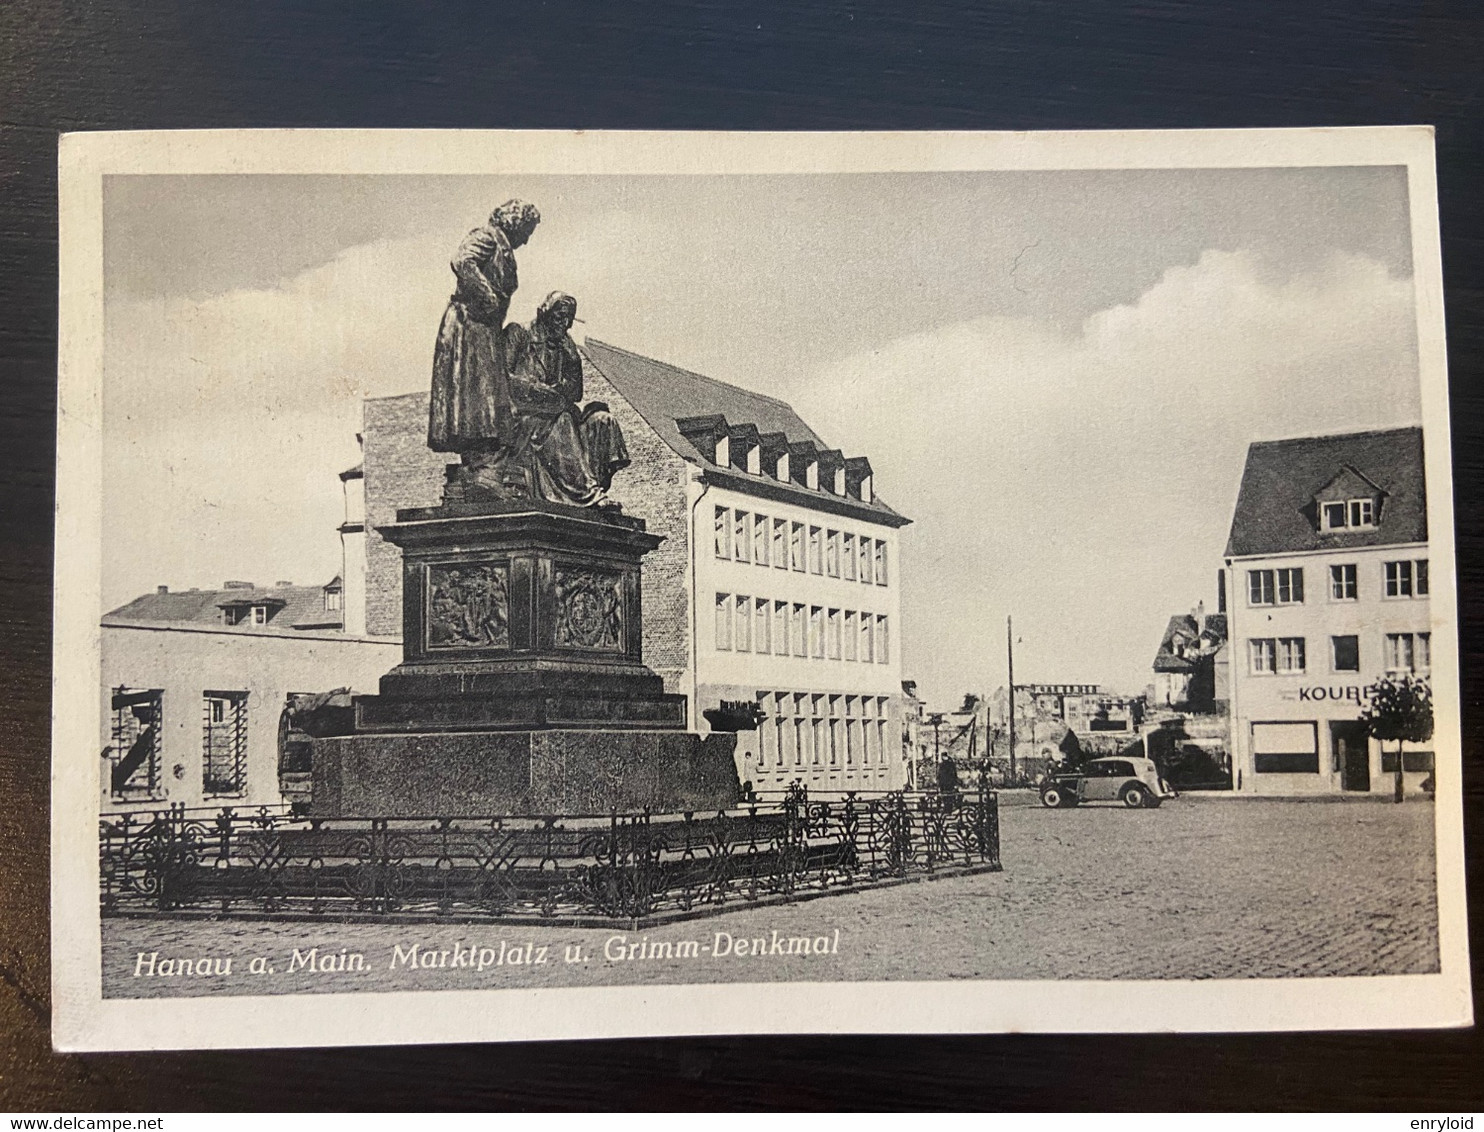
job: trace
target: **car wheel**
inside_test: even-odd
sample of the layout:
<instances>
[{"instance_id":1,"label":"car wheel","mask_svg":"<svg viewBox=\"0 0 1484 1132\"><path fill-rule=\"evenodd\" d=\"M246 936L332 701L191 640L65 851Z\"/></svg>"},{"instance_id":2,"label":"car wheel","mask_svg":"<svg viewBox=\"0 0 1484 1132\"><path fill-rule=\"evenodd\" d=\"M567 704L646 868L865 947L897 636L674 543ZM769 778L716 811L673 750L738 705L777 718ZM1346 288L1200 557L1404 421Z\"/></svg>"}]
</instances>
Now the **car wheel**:
<instances>
[{"instance_id":1,"label":"car wheel","mask_svg":"<svg viewBox=\"0 0 1484 1132\"><path fill-rule=\"evenodd\" d=\"M1041 790L1040 798L1042 805L1047 808L1062 808L1065 804L1064 797L1060 788L1053 786Z\"/></svg>"},{"instance_id":2,"label":"car wheel","mask_svg":"<svg viewBox=\"0 0 1484 1132\"><path fill-rule=\"evenodd\" d=\"M1142 786L1131 785L1122 792L1121 799L1125 807L1133 809L1142 808L1148 805L1153 800Z\"/></svg>"}]
</instances>

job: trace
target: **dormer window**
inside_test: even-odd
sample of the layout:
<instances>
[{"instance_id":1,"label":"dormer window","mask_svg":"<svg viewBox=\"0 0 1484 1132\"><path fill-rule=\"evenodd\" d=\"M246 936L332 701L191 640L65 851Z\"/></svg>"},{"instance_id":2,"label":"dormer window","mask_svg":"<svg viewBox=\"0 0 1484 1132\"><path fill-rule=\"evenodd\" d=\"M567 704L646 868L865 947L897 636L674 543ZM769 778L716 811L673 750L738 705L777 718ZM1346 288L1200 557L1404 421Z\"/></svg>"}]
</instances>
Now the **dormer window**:
<instances>
[{"instance_id":1,"label":"dormer window","mask_svg":"<svg viewBox=\"0 0 1484 1132\"><path fill-rule=\"evenodd\" d=\"M1321 525L1323 530L1336 530L1375 527L1375 501L1368 498L1321 503Z\"/></svg>"},{"instance_id":2,"label":"dormer window","mask_svg":"<svg viewBox=\"0 0 1484 1132\"><path fill-rule=\"evenodd\" d=\"M1372 529L1377 526L1387 492L1375 482L1353 466L1346 463L1313 497L1314 511L1310 512L1312 523L1316 518L1320 532Z\"/></svg>"},{"instance_id":3,"label":"dormer window","mask_svg":"<svg viewBox=\"0 0 1484 1132\"><path fill-rule=\"evenodd\" d=\"M223 623L228 626L248 625L261 626L267 625L272 618L287 603L280 597L264 597L256 600L233 599L221 603Z\"/></svg>"}]
</instances>

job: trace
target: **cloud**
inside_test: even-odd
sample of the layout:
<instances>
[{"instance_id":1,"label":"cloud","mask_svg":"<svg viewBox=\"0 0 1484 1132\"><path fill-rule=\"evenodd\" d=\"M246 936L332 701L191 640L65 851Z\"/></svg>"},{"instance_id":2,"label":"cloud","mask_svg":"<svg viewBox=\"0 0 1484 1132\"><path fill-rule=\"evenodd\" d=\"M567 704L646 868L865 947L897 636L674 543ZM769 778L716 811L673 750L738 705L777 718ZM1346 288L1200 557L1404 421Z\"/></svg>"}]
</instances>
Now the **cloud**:
<instances>
[{"instance_id":1,"label":"cloud","mask_svg":"<svg viewBox=\"0 0 1484 1132\"><path fill-rule=\"evenodd\" d=\"M1256 254L1208 251L1192 264L1171 268L1133 302L1098 312L1069 333L1055 318L982 318L905 336L838 361L800 382L770 359L788 352L739 361L759 390L787 397L834 444L871 457L882 494L916 522L904 532L904 673L940 702L1003 682L1004 615L1016 614L1018 677L1142 687L1167 616L1214 595L1214 580L1246 447L1250 440L1412 422L1418 417L1412 283L1371 258L1337 255L1308 271L1281 273ZM108 301L105 367L105 602L110 608L158 584L212 586L224 579L323 581L339 570L340 470L355 462L361 398L423 388L451 278L446 262L457 237L446 231L355 246L274 288L242 289L201 301L179 298ZM743 299L726 302L726 320L712 312L729 265L706 249L667 248L667 262L690 265L660 276L643 268L645 249L678 236L619 209L526 248L513 318L525 319L547 290L573 289L595 335L686 365L693 356L735 356L756 337Z\"/></svg>"},{"instance_id":2,"label":"cloud","mask_svg":"<svg viewBox=\"0 0 1484 1132\"><path fill-rule=\"evenodd\" d=\"M806 419L830 422L830 442L871 456L882 495L916 521L904 535L904 658L909 674L941 703L1004 682L1005 616L1016 616L1019 679L1090 682L1140 689L1167 618L1203 600L1214 609L1215 578L1247 445L1250 441L1416 422L1419 415L1412 281L1363 256L1334 256L1310 271L1282 274L1251 253L1207 251L1192 265L1171 268L1136 301L1095 313L1070 335L1032 319L979 319L901 338L831 366L793 397Z\"/></svg>"}]
</instances>

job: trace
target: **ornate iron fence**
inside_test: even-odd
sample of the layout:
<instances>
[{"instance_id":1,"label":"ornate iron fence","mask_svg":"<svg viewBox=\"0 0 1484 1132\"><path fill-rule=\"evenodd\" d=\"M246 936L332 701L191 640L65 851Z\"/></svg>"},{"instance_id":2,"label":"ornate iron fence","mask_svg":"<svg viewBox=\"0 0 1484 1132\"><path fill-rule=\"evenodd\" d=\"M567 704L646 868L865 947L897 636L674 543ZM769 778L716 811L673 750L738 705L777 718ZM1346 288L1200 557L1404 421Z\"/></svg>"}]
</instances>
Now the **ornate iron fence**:
<instances>
[{"instance_id":1,"label":"ornate iron fence","mask_svg":"<svg viewBox=\"0 0 1484 1132\"><path fill-rule=\"evenodd\" d=\"M633 813L596 816L394 819L304 819L270 811L189 811L180 806L154 813L110 816L100 823L100 889L103 914L161 913L342 918L515 919L539 922L650 923L725 910L742 905L796 899L894 882L1000 869L997 797L990 791L950 795L897 793L814 798L797 789L783 799L710 815Z\"/></svg>"}]
</instances>

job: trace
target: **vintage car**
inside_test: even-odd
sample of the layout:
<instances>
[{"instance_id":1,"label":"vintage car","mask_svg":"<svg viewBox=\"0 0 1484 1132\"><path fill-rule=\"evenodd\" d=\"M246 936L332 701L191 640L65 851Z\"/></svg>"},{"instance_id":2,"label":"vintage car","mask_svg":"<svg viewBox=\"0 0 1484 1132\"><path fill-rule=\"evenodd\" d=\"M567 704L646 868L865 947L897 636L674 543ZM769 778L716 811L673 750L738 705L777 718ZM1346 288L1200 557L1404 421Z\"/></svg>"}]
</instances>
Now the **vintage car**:
<instances>
[{"instance_id":1,"label":"vintage car","mask_svg":"<svg viewBox=\"0 0 1484 1132\"><path fill-rule=\"evenodd\" d=\"M1157 808L1165 799L1176 797L1176 792L1161 778L1153 761L1143 757L1111 757L1091 760L1078 771L1051 773L1040 786L1040 803L1047 808L1068 808L1085 802L1116 801L1128 808Z\"/></svg>"}]
</instances>

